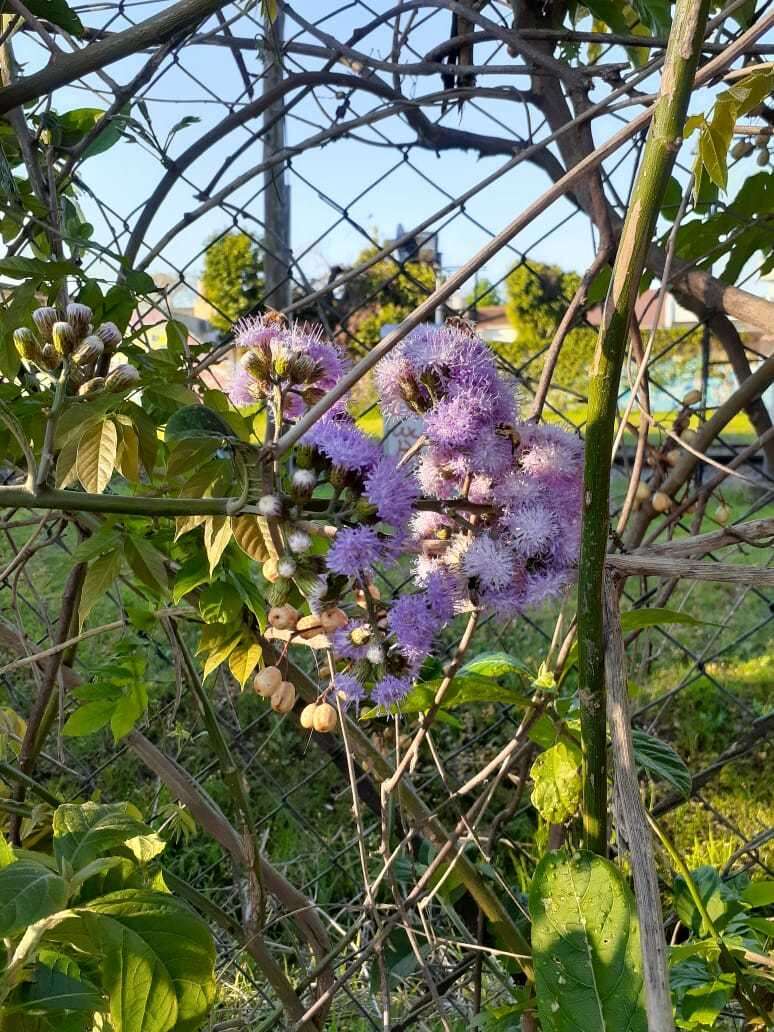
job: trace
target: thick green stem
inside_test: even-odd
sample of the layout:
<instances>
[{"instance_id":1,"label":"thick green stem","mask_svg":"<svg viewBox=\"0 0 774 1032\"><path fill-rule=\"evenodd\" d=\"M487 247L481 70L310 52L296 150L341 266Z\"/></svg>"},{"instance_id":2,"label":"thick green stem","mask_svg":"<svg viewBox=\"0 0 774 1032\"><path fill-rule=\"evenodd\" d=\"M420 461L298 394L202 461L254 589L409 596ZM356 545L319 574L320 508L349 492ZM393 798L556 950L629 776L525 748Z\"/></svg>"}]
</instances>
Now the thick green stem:
<instances>
[{"instance_id":1,"label":"thick green stem","mask_svg":"<svg viewBox=\"0 0 774 1032\"><path fill-rule=\"evenodd\" d=\"M583 517L578 596L579 669L583 752L583 830L586 847L603 855L607 845L607 791L606 712L604 673L603 579L609 520L609 480L618 387L633 309L663 196L682 138L682 131L708 14L709 0L678 0L665 62L661 88L623 228L604 311L589 388Z\"/></svg>"}]
</instances>

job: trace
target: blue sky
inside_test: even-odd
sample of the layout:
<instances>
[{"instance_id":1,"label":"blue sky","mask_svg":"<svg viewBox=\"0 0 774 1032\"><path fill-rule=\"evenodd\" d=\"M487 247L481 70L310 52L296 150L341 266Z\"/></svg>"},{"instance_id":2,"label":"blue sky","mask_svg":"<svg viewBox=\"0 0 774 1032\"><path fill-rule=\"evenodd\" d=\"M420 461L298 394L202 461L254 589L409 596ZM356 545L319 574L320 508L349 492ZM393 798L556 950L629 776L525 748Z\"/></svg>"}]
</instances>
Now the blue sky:
<instances>
[{"instance_id":1,"label":"blue sky","mask_svg":"<svg viewBox=\"0 0 774 1032\"><path fill-rule=\"evenodd\" d=\"M366 234L390 237L399 222L407 229L503 163L503 158L479 160L471 153L411 150L405 155L383 142L409 142L414 134L400 119L392 118L360 132L360 140L343 139L293 158L291 185L293 250L308 278L323 276L331 265L351 262L368 242ZM242 82L232 56L213 46L188 46L179 67L168 68L143 96L159 139L186 115L202 121L178 132L170 148L171 156L179 153L225 114L224 102L244 103ZM549 179L539 170L524 162L468 203L465 213L442 222L439 240L445 266L451 269L461 264L545 189ZM484 272L493 280L503 276L518 259L517 250L539 260L582 271L594 252L588 221L567 202L561 200L519 236L512 247L492 261ZM81 173L95 194L115 211L115 222L133 219L163 172L158 160L137 144L122 141L106 153L87 160ZM249 133L239 129L224 142L207 152L172 191L151 226L145 243L151 245L186 212L196 207L195 195ZM197 256L207 238L233 224L229 211L215 210L176 237L150 265L151 272L185 268L187 281L194 284L201 261ZM462 116L454 109L446 115L446 124L493 135L527 134L522 104L489 99L481 112L467 104ZM341 101L328 88L300 102L287 122L288 142L295 143L316 130ZM245 186L229 198L234 206L244 206L248 215L238 223L260 237L261 181ZM448 36L448 12L437 12L412 37L419 54ZM322 23L324 30L343 40L366 19L361 8L347 8ZM57 93L55 105L59 111L107 103L83 88L68 88ZM231 163L222 184L260 161L260 147L256 143ZM97 239L107 244L110 237L97 205L85 198L82 206L95 225ZM364 52L386 56L391 40L382 32L357 44ZM143 64L136 56L108 69L110 75L123 83ZM613 176L618 189L625 195L633 171L631 154ZM355 92L347 118L365 112L375 103L374 98ZM423 78L405 85L419 94L440 89L439 77ZM611 117L594 122L594 136L599 141L621 125ZM301 3L298 8L310 19L339 5ZM28 43L17 48L19 57L37 65L41 53ZM245 17L233 27L236 34L255 35L257 25ZM256 53L242 52L249 71L260 75L261 61ZM486 84L528 85L526 78L486 78ZM135 17L147 17L164 4L145 3L132 12ZM104 14L83 12L85 22L98 26ZM693 98L694 111L710 103L706 94ZM319 61L303 57L304 67L319 68ZM93 75L88 83L99 91L103 84ZM621 54L613 51L603 61L621 60ZM690 145L683 150L682 161L690 161ZM501 49L496 63L509 61ZM376 11L391 5L377 3ZM479 60L488 52L481 46ZM298 28L289 23L289 35ZM655 81L640 88L655 88Z\"/></svg>"}]
</instances>

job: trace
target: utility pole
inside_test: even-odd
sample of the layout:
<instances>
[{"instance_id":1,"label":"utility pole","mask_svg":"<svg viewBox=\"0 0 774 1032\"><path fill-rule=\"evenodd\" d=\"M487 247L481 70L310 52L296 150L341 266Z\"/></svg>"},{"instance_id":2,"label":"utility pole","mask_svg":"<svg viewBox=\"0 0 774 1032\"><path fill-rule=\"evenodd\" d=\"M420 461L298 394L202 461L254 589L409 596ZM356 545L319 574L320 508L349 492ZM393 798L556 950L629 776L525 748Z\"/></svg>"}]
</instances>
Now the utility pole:
<instances>
[{"instance_id":1,"label":"utility pole","mask_svg":"<svg viewBox=\"0 0 774 1032\"><path fill-rule=\"evenodd\" d=\"M291 304L290 197L290 190L286 180L284 162L267 169L264 175L264 233L263 248L264 301L270 307L280 311ZM283 77L282 58L282 47L284 36L284 13L279 9L272 23L267 15L264 20L264 64L263 91L265 95L281 83ZM285 118L283 112L285 104L282 99L266 109L263 116L263 158L266 162L285 147Z\"/></svg>"}]
</instances>

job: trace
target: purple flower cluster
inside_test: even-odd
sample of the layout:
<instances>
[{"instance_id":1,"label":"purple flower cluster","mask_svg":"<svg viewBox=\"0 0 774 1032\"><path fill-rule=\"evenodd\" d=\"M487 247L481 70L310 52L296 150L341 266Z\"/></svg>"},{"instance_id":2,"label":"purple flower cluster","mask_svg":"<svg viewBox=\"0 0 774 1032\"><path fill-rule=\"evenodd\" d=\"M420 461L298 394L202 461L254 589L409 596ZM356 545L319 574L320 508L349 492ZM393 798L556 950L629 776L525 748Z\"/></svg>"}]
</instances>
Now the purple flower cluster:
<instances>
[{"instance_id":1,"label":"purple flower cluster","mask_svg":"<svg viewBox=\"0 0 774 1032\"><path fill-rule=\"evenodd\" d=\"M423 492L441 502L454 499L491 506L491 511L479 514L470 530L458 530L447 517L429 512L416 515L410 527L421 552L415 563L415 579L426 586L440 570L456 582L458 595L503 616L513 616L562 592L573 575L579 545L583 448L580 440L558 428L517 422L514 389L496 370L493 356L484 343L463 330L427 328L413 332L376 370L383 407L395 415L420 414L427 443L415 473ZM406 636L407 658L417 652L417 644L430 623L416 595L397 603L397 624Z\"/></svg>"}]
</instances>

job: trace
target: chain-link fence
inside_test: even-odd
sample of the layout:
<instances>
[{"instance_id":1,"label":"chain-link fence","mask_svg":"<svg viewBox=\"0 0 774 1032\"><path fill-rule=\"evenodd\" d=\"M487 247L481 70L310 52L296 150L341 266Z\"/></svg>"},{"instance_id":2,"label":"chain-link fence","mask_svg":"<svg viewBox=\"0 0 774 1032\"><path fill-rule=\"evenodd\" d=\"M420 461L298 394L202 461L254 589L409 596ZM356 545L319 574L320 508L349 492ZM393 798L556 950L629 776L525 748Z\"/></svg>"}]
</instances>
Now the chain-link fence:
<instances>
[{"instance_id":1,"label":"chain-link fence","mask_svg":"<svg viewBox=\"0 0 774 1032\"><path fill-rule=\"evenodd\" d=\"M586 156L652 103L663 46L637 23L638 61L632 65L621 41L551 27L537 17L516 37L508 4L358 3L280 6L273 24L251 3L212 5L215 12L98 71L90 70L36 105L44 132L46 113L98 107L109 115L74 147L68 172L89 231L79 258L89 275L111 282L150 274L130 328L149 349L165 346L170 321L183 328L193 389L227 386L235 364L228 324L248 310L282 309L362 355L492 240L497 244L485 266L431 307L426 321L463 315L488 339L518 386L524 416L536 412L583 434L586 377L560 358L562 345L581 354L599 322L600 270L622 221L644 137L644 124L586 175L576 170ZM334 952L329 1028L471 1028L477 1010L513 1000L513 966L451 870L432 871L436 852L401 801L384 808L375 771L348 764L345 738L309 734L237 687L221 668L211 693L244 773L256 817L259 845L282 874L315 904ZM753 401L727 421L689 477L679 505L641 517L648 504L627 489L643 477L655 488L671 474L677 436L689 441L684 395L695 388L690 430L695 433L771 353L772 336L702 301L711 251L668 257L667 235L688 193L687 151L650 265L653 284L641 297L620 402L621 414L636 394L613 470L614 549L626 555L642 545L725 528L724 548L706 555L724 562L761 563L760 540L732 539L733 526L772 517L772 430L764 404ZM635 724L673 746L694 774L690 801L652 781L650 801L694 867L708 861L728 872L755 865L771 875L771 806L761 774L770 755L771 593L754 585L640 577L627 580L625 610L670 608L684 621L630 630L627 645ZM217 927L222 993L211 1022L218 1029L285 1027L282 1005L244 941L241 915L253 905L222 847L188 826L168 794L129 747L51 737L39 767L61 798L135 799L172 835L165 864L222 912ZM557 833L537 824L527 773L538 746L529 739L480 807L459 792L519 733L523 705L469 705L433 728L409 774L416 793L447 829L520 924L538 840ZM4 519L3 643L9 650L45 648L57 619L62 581L78 532L63 516L44 523L20 510ZM153 688L147 735L164 746L224 810L230 803L184 683L179 649L163 616L144 636L144 674ZM14 39L16 60L31 74L54 54L82 53L163 13L166 4L142 2L77 4L90 47L34 16ZM575 600L505 623L483 621L473 650L505 651L533 667L567 660ZM294 932L293 915L269 898L262 938L306 1002L320 962ZM255 266L237 304L207 276L208 256L226 241L238 241ZM89 680L109 653L132 662L115 628L82 643L67 677ZM535 287L550 314L575 306L569 341L551 314L531 339L517 336L519 297ZM380 754L394 763L415 728L407 719L365 722L362 732ZM25 716L38 668L3 674L8 708ZM385 433L368 381L355 395L364 427ZM126 620L131 600L122 588L100 607L100 626ZM704 62L720 56L738 30L726 19L709 37ZM767 286L753 253L736 284L760 296ZM766 39L744 50L746 64L762 61L773 46ZM523 227L508 240L497 239L505 222L524 212ZM576 281L558 273L585 273L601 254L596 276ZM583 51L582 69L567 79L568 58ZM69 710L67 678L61 678L61 719ZM540 374L559 357L555 379L543 385ZM8 17L24 17L22 4L8 3ZM389 1019L381 1012L386 987L392 1000ZM402 585L380 579L383 596ZM402 844L383 872L390 843ZM20 734L8 715L7 742ZM305 650L300 665L319 675ZM547 186L565 184L543 203Z\"/></svg>"}]
</instances>

